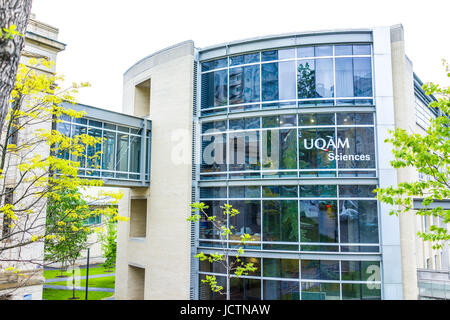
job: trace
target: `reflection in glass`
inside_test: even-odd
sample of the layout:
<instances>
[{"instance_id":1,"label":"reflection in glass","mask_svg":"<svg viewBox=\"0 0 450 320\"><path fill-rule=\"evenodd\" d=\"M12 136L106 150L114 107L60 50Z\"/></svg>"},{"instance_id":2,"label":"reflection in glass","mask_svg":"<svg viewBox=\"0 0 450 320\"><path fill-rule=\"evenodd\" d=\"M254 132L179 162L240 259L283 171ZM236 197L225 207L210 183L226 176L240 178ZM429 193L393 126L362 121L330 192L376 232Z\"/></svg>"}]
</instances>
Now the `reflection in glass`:
<instances>
[{"instance_id":1,"label":"reflection in glass","mask_svg":"<svg viewBox=\"0 0 450 320\"><path fill-rule=\"evenodd\" d=\"M337 217L337 204L335 200L300 200L300 224L301 242L320 242L329 243L338 242Z\"/></svg>"},{"instance_id":2,"label":"reflection in glass","mask_svg":"<svg viewBox=\"0 0 450 320\"><path fill-rule=\"evenodd\" d=\"M263 258L263 265L264 277L290 278L294 278L294 279L299 277L299 260L295 259L281 259Z\"/></svg>"},{"instance_id":3,"label":"reflection in glass","mask_svg":"<svg viewBox=\"0 0 450 320\"><path fill-rule=\"evenodd\" d=\"M377 200L342 200L339 202L340 208L340 239L341 243L378 243L378 227L377 204Z\"/></svg>"},{"instance_id":4,"label":"reflection in glass","mask_svg":"<svg viewBox=\"0 0 450 320\"><path fill-rule=\"evenodd\" d=\"M243 234L246 233L250 235L253 241L261 241L261 205L259 200L233 200L228 202L233 208L238 210L239 214L229 218L229 224L235 228L232 231L232 235L229 236L229 240L240 241ZM247 245L252 245L251 240Z\"/></svg>"},{"instance_id":5,"label":"reflection in glass","mask_svg":"<svg viewBox=\"0 0 450 320\"><path fill-rule=\"evenodd\" d=\"M296 138L297 130L294 129L290 130L288 129L284 130L267 130L262 132L262 159L263 169L271 170L284 169L297 169L297 150L296 146L297 140Z\"/></svg>"},{"instance_id":6,"label":"reflection in glass","mask_svg":"<svg viewBox=\"0 0 450 320\"><path fill-rule=\"evenodd\" d=\"M263 240L266 241L291 242L298 242L298 204L297 200L264 200L263 203Z\"/></svg>"},{"instance_id":7,"label":"reflection in glass","mask_svg":"<svg viewBox=\"0 0 450 320\"><path fill-rule=\"evenodd\" d=\"M300 300L299 286L299 282L295 281L282 281L268 280L264 280L264 300Z\"/></svg>"},{"instance_id":8,"label":"reflection in glass","mask_svg":"<svg viewBox=\"0 0 450 320\"><path fill-rule=\"evenodd\" d=\"M202 214L201 219L199 223L199 239L220 239L221 231L216 229L212 223L208 221L204 214ZM215 216L217 221L226 225L226 218L223 214L223 209L220 207L223 206L224 201L204 201L205 205L209 207L205 209L206 214L210 217Z\"/></svg>"},{"instance_id":9,"label":"reflection in glass","mask_svg":"<svg viewBox=\"0 0 450 320\"><path fill-rule=\"evenodd\" d=\"M252 65L250 66L231 68L229 72L229 86L230 104L238 104L243 103L256 102L260 101L260 69L259 65Z\"/></svg>"},{"instance_id":10,"label":"reflection in glass","mask_svg":"<svg viewBox=\"0 0 450 320\"><path fill-rule=\"evenodd\" d=\"M220 106L227 105L228 93L228 70L217 71L208 73L202 75L202 109Z\"/></svg>"},{"instance_id":11,"label":"reflection in glass","mask_svg":"<svg viewBox=\"0 0 450 320\"><path fill-rule=\"evenodd\" d=\"M339 261L325 260L301 260L301 271L302 279L323 280L339 280Z\"/></svg>"},{"instance_id":12,"label":"reflection in glass","mask_svg":"<svg viewBox=\"0 0 450 320\"><path fill-rule=\"evenodd\" d=\"M365 284L343 283L342 286L342 300L381 300L381 290L374 285L369 283Z\"/></svg>"},{"instance_id":13,"label":"reflection in glass","mask_svg":"<svg viewBox=\"0 0 450 320\"><path fill-rule=\"evenodd\" d=\"M262 100L265 101L295 99L296 95L295 80L295 62L291 61L285 62L262 64Z\"/></svg>"},{"instance_id":14,"label":"reflection in glass","mask_svg":"<svg viewBox=\"0 0 450 320\"><path fill-rule=\"evenodd\" d=\"M316 128L312 129L299 129L299 157L300 169L330 169L336 167L336 162L329 156L330 152L334 154L335 150L333 147L333 142L335 146L335 133L334 128Z\"/></svg>"},{"instance_id":15,"label":"reflection in glass","mask_svg":"<svg viewBox=\"0 0 450 320\"><path fill-rule=\"evenodd\" d=\"M206 275L203 274L199 274L199 299L202 300L226 300L226 294L220 294L222 293L212 291L210 286L208 283L204 283L201 281L206 279ZM222 287L225 289L222 291L226 292L227 288L227 284L226 277L224 276L216 276L217 285Z\"/></svg>"},{"instance_id":16,"label":"reflection in glass","mask_svg":"<svg viewBox=\"0 0 450 320\"><path fill-rule=\"evenodd\" d=\"M332 283L302 282L302 286L301 299L304 300L340 300L340 287L339 283Z\"/></svg>"},{"instance_id":17,"label":"reflection in glass","mask_svg":"<svg viewBox=\"0 0 450 320\"><path fill-rule=\"evenodd\" d=\"M338 168L375 168L375 150L374 127L348 127L346 128L338 128L337 132L338 134L338 141L341 142L337 151Z\"/></svg>"},{"instance_id":18,"label":"reflection in glass","mask_svg":"<svg viewBox=\"0 0 450 320\"><path fill-rule=\"evenodd\" d=\"M116 133L112 132L104 131L103 139L104 138L105 139L103 142L103 148L102 153L103 151L102 160L102 169L110 170L113 171L114 169L115 148L116 142Z\"/></svg>"},{"instance_id":19,"label":"reflection in glass","mask_svg":"<svg viewBox=\"0 0 450 320\"><path fill-rule=\"evenodd\" d=\"M234 278L234 277L230 279L230 300L261 300L261 280L257 279L239 278Z\"/></svg>"}]
</instances>

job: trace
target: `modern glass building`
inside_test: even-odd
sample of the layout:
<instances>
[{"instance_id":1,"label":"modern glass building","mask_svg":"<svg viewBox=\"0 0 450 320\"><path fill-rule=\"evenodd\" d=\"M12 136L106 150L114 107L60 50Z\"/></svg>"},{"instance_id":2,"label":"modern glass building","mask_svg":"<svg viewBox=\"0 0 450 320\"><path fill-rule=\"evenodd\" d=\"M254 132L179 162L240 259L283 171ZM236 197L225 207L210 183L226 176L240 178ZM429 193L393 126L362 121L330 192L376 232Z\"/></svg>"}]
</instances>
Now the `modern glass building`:
<instances>
[{"instance_id":1,"label":"modern glass building","mask_svg":"<svg viewBox=\"0 0 450 320\"><path fill-rule=\"evenodd\" d=\"M128 189L120 208L121 215L130 216L130 223L119 225L116 299L226 299L225 295L212 293L202 280L213 274L233 299L345 300L350 299L417 299L417 268L424 258L420 256L415 235L418 227L415 216L398 217L389 215L390 207L377 201L372 191L376 188L396 184L415 176L414 172L395 170L390 165L392 147L384 142L389 130L424 123L437 111L417 107L426 105L433 99L424 95L404 50L402 26L288 34L235 41L206 48L196 48L191 40L152 54L133 65L124 75L124 112L152 120L152 150L149 188ZM205 202L209 214L225 220L220 207L227 202L241 213L223 222L234 229L226 242L226 249L237 250L242 233L250 234L252 241L245 246L245 260L258 266L255 272L227 281L226 272L219 264L198 261L193 255L220 252L223 248L217 232L206 219L192 225L185 220L191 213L189 204L196 201ZM416 120L416 110L422 111Z\"/></svg>"}]
</instances>

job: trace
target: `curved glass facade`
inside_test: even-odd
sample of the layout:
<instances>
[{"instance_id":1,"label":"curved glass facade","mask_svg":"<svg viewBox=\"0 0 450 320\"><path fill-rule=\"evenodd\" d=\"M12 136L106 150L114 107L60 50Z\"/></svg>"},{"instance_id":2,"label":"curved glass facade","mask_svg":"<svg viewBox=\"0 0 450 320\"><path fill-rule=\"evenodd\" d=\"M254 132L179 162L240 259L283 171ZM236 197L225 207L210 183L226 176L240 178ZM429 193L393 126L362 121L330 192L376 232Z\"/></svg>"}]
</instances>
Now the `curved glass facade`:
<instances>
[{"instance_id":1,"label":"curved glass facade","mask_svg":"<svg viewBox=\"0 0 450 320\"><path fill-rule=\"evenodd\" d=\"M227 248L238 248L241 234L248 233L253 239L245 247L246 259L255 263L259 270L247 276L232 279L227 287L225 269L201 261L198 276L198 299L222 299L226 297L212 293L201 281L208 274L216 274L219 284L227 288L232 299L381 299L379 209L372 192L377 186L377 165L374 93L372 74L372 46L368 44L330 44L258 51L201 62L200 140L201 158L199 177L198 200L208 205L209 214L224 220L220 206L228 202L241 213L227 220L227 224L235 228L227 243ZM218 234L207 220L200 222L197 234L198 251L213 252L221 247Z\"/></svg>"}]
</instances>

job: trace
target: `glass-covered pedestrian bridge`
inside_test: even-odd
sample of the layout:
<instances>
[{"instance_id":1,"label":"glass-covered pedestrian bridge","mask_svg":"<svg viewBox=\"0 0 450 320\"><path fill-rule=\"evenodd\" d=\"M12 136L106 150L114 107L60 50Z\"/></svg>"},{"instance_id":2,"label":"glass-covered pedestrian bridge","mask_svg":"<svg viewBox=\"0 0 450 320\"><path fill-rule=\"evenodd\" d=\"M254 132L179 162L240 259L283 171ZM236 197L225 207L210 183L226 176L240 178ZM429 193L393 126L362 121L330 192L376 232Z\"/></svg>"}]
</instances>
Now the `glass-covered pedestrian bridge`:
<instances>
[{"instance_id":1,"label":"glass-covered pedestrian bridge","mask_svg":"<svg viewBox=\"0 0 450 320\"><path fill-rule=\"evenodd\" d=\"M64 107L78 111L86 111L85 117L79 118L61 117L62 122L56 123L56 130L65 135L71 137L83 134L103 138L102 143L92 147L85 148L85 157L78 157L67 152L61 153L60 157L80 162L79 176L85 178L102 179L105 186L136 187L148 187L150 182L151 120L146 119L80 104L66 103ZM91 157L101 151L100 157Z\"/></svg>"}]
</instances>

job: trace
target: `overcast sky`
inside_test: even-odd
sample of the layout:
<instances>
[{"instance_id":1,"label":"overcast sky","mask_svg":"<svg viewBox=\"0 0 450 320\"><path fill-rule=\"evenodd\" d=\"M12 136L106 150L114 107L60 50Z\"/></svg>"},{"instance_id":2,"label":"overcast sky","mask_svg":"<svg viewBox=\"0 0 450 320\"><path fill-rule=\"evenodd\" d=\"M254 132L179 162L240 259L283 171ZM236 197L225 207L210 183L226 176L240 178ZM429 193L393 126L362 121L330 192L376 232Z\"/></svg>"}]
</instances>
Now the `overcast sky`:
<instances>
[{"instance_id":1,"label":"overcast sky","mask_svg":"<svg viewBox=\"0 0 450 320\"><path fill-rule=\"evenodd\" d=\"M79 102L102 108L120 111L122 102L122 75L129 67L142 58L156 51L185 40L194 40L196 47L204 47L229 41L272 34L343 28L368 28L376 26L388 26L401 23L405 31L406 53L413 62L415 72L424 82L431 81L448 84L441 62L442 58L449 59L450 0L429 0L425 1L407 0L358 0L275 1L257 0L199 1L109 0L33 0L33 10L38 20L59 28L59 40L67 45L66 50L58 55L57 72L65 75L68 81L90 82L92 87L80 91Z\"/></svg>"}]
</instances>

